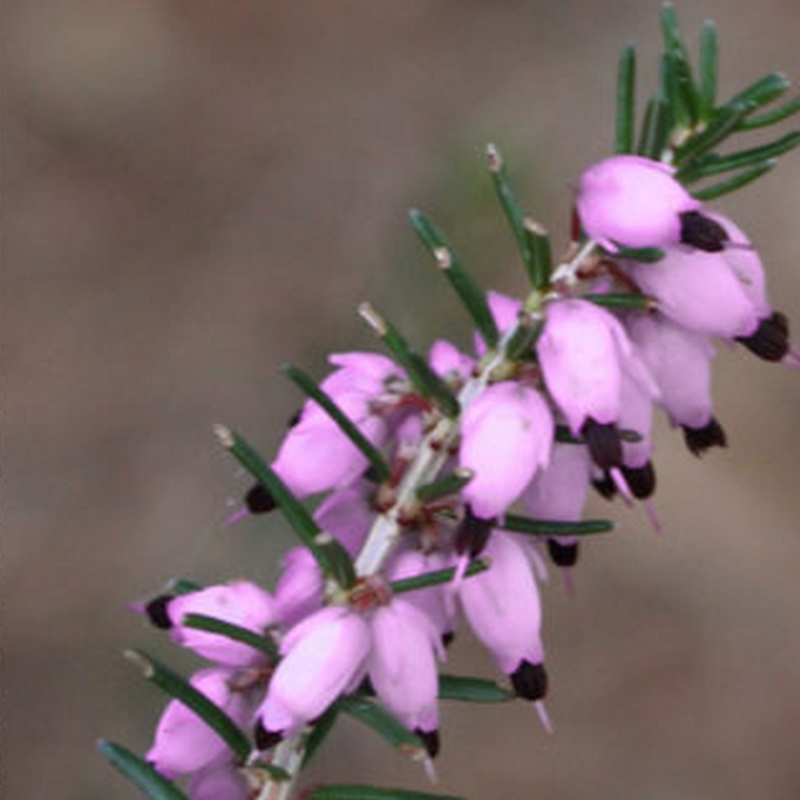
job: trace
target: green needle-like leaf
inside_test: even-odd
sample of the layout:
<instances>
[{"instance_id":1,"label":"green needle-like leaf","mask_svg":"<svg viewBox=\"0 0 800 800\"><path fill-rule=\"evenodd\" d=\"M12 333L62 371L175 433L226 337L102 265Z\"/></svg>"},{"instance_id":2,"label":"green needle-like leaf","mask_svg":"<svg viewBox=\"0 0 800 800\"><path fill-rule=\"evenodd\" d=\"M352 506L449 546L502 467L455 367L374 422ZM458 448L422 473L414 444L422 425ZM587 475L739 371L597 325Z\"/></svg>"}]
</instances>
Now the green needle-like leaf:
<instances>
[{"instance_id":1,"label":"green needle-like leaf","mask_svg":"<svg viewBox=\"0 0 800 800\"><path fill-rule=\"evenodd\" d=\"M335 703L319 718L315 722L311 731L307 739L301 769L304 769L322 745L332 730L339 715L339 710Z\"/></svg>"},{"instance_id":2,"label":"green needle-like leaf","mask_svg":"<svg viewBox=\"0 0 800 800\"><path fill-rule=\"evenodd\" d=\"M478 678L439 674L439 698L443 699L477 703L495 704L508 702L516 699L516 695L512 692L489 680Z\"/></svg>"},{"instance_id":3,"label":"green needle-like leaf","mask_svg":"<svg viewBox=\"0 0 800 800\"><path fill-rule=\"evenodd\" d=\"M663 39L665 48L668 52L672 52L686 56L686 50L681 36L676 12L674 6L671 2L663 2L660 11L660 19Z\"/></svg>"},{"instance_id":4,"label":"green needle-like leaf","mask_svg":"<svg viewBox=\"0 0 800 800\"><path fill-rule=\"evenodd\" d=\"M166 665L139 651L128 651L125 655L143 670L145 678L163 690L171 697L179 701L196 714L212 729L218 734L238 758L243 762L248 756L252 748L249 740L228 714L195 688L185 679Z\"/></svg>"},{"instance_id":5,"label":"green needle-like leaf","mask_svg":"<svg viewBox=\"0 0 800 800\"><path fill-rule=\"evenodd\" d=\"M777 163L776 158L756 165L740 172L727 180L698 189L692 189L691 194L696 198L704 202L712 200L741 188L761 177L772 169Z\"/></svg>"},{"instance_id":6,"label":"green needle-like leaf","mask_svg":"<svg viewBox=\"0 0 800 800\"><path fill-rule=\"evenodd\" d=\"M193 593L202 590L203 586L187 579L177 578L169 581L167 588L169 592L175 595L183 595Z\"/></svg>"},{"instance_id":7,"label":"green needle-like leaf","mask_svg":"<svg viewBox=\"0 0 800 800\"><path fill-rule=\"evenodd\" d=\"M635 92L636 52L633 44L628 44L622 50L618 64L617 81L616 130L616 154L626 154L634 152L635 116Z\"/></svg>"},{"instance_id":8,"label":"green needle-like leaf","mask_svg":"<svg viewBox=\"0 0 800 800\"><path fill-rule=\"evenodd\" d=\"M674 53L668 52L662 56L661 66L662 90L670 111L669 116L672 126L676 125L687 130L693 127L699 116L698 104L691 76L688 70L688 65Z\"/></svg>"},{"instance_id":9,"label":"green needle-like leaf","mask_svg":"<svg viewBox=\"0 0 800 800\"><path fill-rule=\"evenodd\" d=\"M423 760L426 756L425 744L417 735L410 731L389 712L373 699L359 695L349 695L339 699L336 704L339 709L371 728L393 747L414 760Z\"/></svg>"},{"instance_id":10,"label":"green needle-like leaf","mask_svg":"<svg viewBox=\"0 0 800 800\"><path fill-rule=\"evenodd\" d=\"M451 567L422 574L409 578L397 580L390 583L390 587L393 593L397 594L449 582L455 577L456 569ZM479 559L471 562L463 575L467 578L485 571L490 568L490 564L486 561Z\"/></svg>"},{"instance_id":11,"label":"green needle-like leaf","mask_svg":"<svg viewBox=\"0 0 800 800\"><path fill-rule=\"evenodd\" d=\"M523 262L533 287L539 290L549 283L550 267L549 241L546 231L534 221L527 217L509 179L502 156L495 145L490 144L486 147L489 167L498 198L514 235Z\"/></svg>"},{"instance_id":12,"label":"green needle-like leaf","mask_svg":"<svg viewBox=\"0 0 800 800\"><path fill-rule=\"evenodd\" d=\"M359 307L359 312L362 317L379 337L401 365L405 367L414 386L421 395L435 402L447 417L456 417L460 411L460 405L456 396L443 379L434 372L423 357L413 350L397 329L368 303L362 303Z\"/></svg>"},{"instance_id":13,"label":"green needle-like leaf","mask_svg":"<svg viewBox=\"0 0 800 800\"><path fill-rule=\"evenodd\" d=\"M418 500L425 503L458 493L474 476L473 472L465 468L457 468L451 473L419 488L416 493Z\"/></svg>"},{"instance_id":14,"label":"green needle-like leaf","mask_svg":"<svg viewBox=\"0 0 800 800\"><path fill-rule=\"evenodd\" d=\"M421 241L434 257L437 263L464 304L486 345L491 348L496 346L499 339L499 332L488 305L486 294L467 270L460 258L435 224L419 211L413 208L409 213L414 228Z\"/></svg>"},{"instance_id":15,"label":"green needle-like leaf","mask_svg":"<svg viewBox=\"0 0 800 800\"><path fill-rule=\"evenodd\" d=\"M781 73L775 72L767 75L752 84L741 92L736 95L722 107L718 110L744 107L748 114L773 101L784 94L790 87L790 81Z\"/></svg>"},{"instance_id":16,"label":"green needle-like leaf","mask_svg":"<svg viewBox=\"0 0 800 800\"><path fill-rule=\"evenodd\" d=\"M500 527L505 530L537 536L575 536L590 535L614 531L615 525L612 521L599 519L574 522L553 521L533 519L513 514L506 514Z\"/></svg>"},{"instance_id":17,"label":"green needle-like leaf","mask_svg":"<svg viewBox=\"0 0 800 800\"><path fill-rule=\"evenodd\" d=\"M604 294L590 294L582 295L581 299L589 301L599 306L610 308L628 308L642 310L647 310L653 307L653 302L648 296L635 294L611 293Z\"/></svg>"},{"instance_id":18,"label":"green needle-like leaf","mask_svg":"<svg viewBox=\"0 0 800 800\"><path fill-rule=\"evenodd\" d=\"M239 626L207 615L192 613L183 617L182 625L191 628L221 635L233 640L247 645L265 654L275 663L279 658L279 652L277 644L271 639Z\"/></svg>"},{"instance_id":19,"label":"green needle-like leaf","mask_svg":"<svg viewBox=\"0 0 800 800\"><path fill-rule=\"evenodd\" d=\"M712 20L708 20L704 24L701 32L699 62L699 94L701 107L700 112L701 119L706 120L710 119L716 102L718 71L718 40L716 27Z\"/></svg>"},{"instance_id":20,"label":"green needle-like leaf","mask_svg":"<svg viewBox=\"0 0 800 800\"><path fill-rule=\"evenodd\" d=\"M549 234L545 227L527 216L523 222L524 228L524 235L526 239L531 257L529 268L529 274L532 285L536 290L541 290L549 285L552 268L552 254Z\"/></svg>"},{"instance_id":21,"label":"green needle-like leaf","mask_svg":"<svg viewBox=\"0 0 800 800\"><path fill-rule=\"evenodd\" d=\"M799 96L772 110L759 115L748 116L739 123L738 130L752 130L772 125L792 116L800 111L800 96Z\"/></svg>"},{"instance_id":22,"label":"green needle-like leaf","mask_svg":"<svg viewBox=\"0 0 800 800\"><path fill-rule=\"evenodd\" d=\"M97 747L101 753L115 768L132 782L152 800L187 800L186 796L173 783L162 776L149 764L141 758L123 746L106 740L100 740Z\"/></svg>"},{"instance_id":23,"label":"green needle-like leaf","mask_svg":"<svg viewBox=\"0 0 800 800\"><path fill-rule=\"evenodd\" d=\"M672 123L672 118L668 102L662 95L658 94L651 98L647 105L645 112L645 117L637 150L639 155L656 160L660 160L668 139Z\"/></svg>"},{"instance_id":24,"label":"green needle-like leaf","mask_svg":"<svg viewBox=\"0 0 800 800\"><path fill-rule=\"evenodd\" d=\"M631 260L643 263L655 263L661 260L666 256L665 251L655 247L647 248L629 248L622 246L618 246L617 252L612 255L616 258Z\"/></svg>"},{"instance_id":25,"label":"green needle-like leaf","mask_svg":"<svg viewBox=\"0 0 800 800\"><path fill-rule=\"evenodd\" d=\"M662 64L662 79L664 83L664 93L672 108L673 123L677 123L687 129L693 127L700 117L701 101L699 91L693 78L687 50L682 40L674 7L671 3L664 3L661 9L661 19L662 31L665 47L665 55Z\"/></svg>"},{"instance_id":26,"label":"green needle-like leaf","mask_svg":"<svg viewBox=\"0 0 800 800\"><path fill-rule=\"evenodd\" d=\"M266 488L303 544L309 549L325 574L331 576L344 588L349 588L355 583L355 573L352 560L342 545L330 535L320 531L309 511L294 495L257 452L237 433L223 426L216 426L215 431L219 440L248 472Z\"/></svg>"},{"instance_id":27,"label":"green needle-like leaf","mask_svg":"<svg viewBox=\"0 0 800 800\"><path fill-rule=\"evenodd\" d=\"M353 444L367 459L378 481L382 483L389 479L391 472L388 464L380 452L362 433L359 429L334 401L316 382L312 377L295 365L289 364L282 368L283 373L293 381L304 393L324 410Z\"/></svg>"},{"instance_id":28,"label":"green needle-like leaf","mask_svg":"<svg viewBox=\"0 0 800 800\"><path fill-rule=\"evenodd\" d=\"M304 800L464 800L464 798L453 796L414 791L401 788L390 788L356 784L340 784L336 785L316 786L305 791L302 796Z\"/></svg>"},{"instance_id":29,"label":"green needle-like leaf","mask_svg":"<svg viewBox=\"0 0 800 800\"><path fill-rule=\"evenodd\" d=\"M780 139L764 145L724 155L713 153L708 154L695 162L693 166L684 172L680 171L675 176L684 183L691 183L698 180L728 171L740 169L762 163L775 158L788 152L800 145L800 130L788 134Z\"/></svg>"}]
</instances>

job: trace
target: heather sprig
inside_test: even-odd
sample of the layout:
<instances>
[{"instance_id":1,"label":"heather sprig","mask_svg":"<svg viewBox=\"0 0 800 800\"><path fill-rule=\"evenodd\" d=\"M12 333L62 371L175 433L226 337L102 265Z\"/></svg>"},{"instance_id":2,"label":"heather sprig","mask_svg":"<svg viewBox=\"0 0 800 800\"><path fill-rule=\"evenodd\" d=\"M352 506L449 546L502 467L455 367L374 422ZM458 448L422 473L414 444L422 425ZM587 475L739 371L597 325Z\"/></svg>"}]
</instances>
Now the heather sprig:
<instances>
[{"instance_id":1,"label":"heather sprig","mask_svg":"<svg viewBox=\"0 0 800 800\"><path fill-rule=\"evenodd\" d=\"M217 425L217 438L254 480L232 522L273 511L281 512L297 537L272 592L244 580L204 588L178 581L140 609L178 645L193 651L205 664L188 679L141 653L131 657L170 699L145 758L107 741L100 751L153 800L281 800L293 796L333 800L445 798L398 789L345 785L297 789L304 767L345 714L358 720L433 776L433 761L440 749L439 704L443 699L477 703L531 702L549 730L541 584L550 564L571 571L587 539L615 528L611 520L582 518L589 491L642 506L655 529L661 529L652 499L657 488L650 430L654 412L662 410L695 456L728 442L715 413L710 379L716 341L737 343L764 360L800 368L800 354L791 347L788 320L769 300L761 256L741 228L706 203L755 179L800 142L800 132L786 133L766 144L732 151L720 150L734 136L780 123L800 109L798 99L770 108L789 88L785 77L771 73L722 103L717 99L718 43L713 23L703 26L697 63L691 61L671 4L660 10L664 42L659 85L636 124L636 49L625 46L618 65L614 155L586 168L576 185L572 235L557 260L547 229L525 210L498 147L487 146L488 172L530 284L520 298L482 288L443 231L422 211L411 211L412 226L476 328L473 348L467 353L443 338L423 352L383 314L365 302L358 311L387 352L339 352L328 357L333 370L319 382L294 365L283 370L306 397L273 459L263 456L239 433ZM486 647L509 688L479 677L440 674L439 667L462 620Z\"/></svg>"}]
</instances>

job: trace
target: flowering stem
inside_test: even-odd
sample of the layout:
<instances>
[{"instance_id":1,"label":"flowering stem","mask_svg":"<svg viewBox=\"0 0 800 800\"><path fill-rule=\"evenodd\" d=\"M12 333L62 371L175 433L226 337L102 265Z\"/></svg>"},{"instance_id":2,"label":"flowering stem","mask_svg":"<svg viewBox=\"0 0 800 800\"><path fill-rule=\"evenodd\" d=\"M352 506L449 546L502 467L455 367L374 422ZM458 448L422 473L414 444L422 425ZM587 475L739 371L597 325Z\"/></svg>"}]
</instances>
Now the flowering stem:
<instances>
[{"instance_id":1,"label":"flowering stem","mask_svg":"<svg viewBox=\"0 0 800 800\"><path fill-rule=\"evenodd\" d=\"M378 516L355 563L356 574L362 576L374 574L381 569L401 535L400 519L403 509L415 500L418 489L434 480L448 459L448 449L457 436L460 422L459 417L442 417L422 441L415 457L408 467L397 489L394 503L387 511ZM485 389L493 373L507 360L509 347L520 327L519 322L506 331L489 359L482 365L478 374L465 384L458 396L458 404L462 413ZM558 267L553 274L553 280L566 280L572 284L582 264L593 252L597 245L593 240L588 240L572 260ZM541 304L542 297L538 292L534 292L536 303L525 303L525 312L533 317L539 310L527 306Z\"/></svg>"}]
</instances>

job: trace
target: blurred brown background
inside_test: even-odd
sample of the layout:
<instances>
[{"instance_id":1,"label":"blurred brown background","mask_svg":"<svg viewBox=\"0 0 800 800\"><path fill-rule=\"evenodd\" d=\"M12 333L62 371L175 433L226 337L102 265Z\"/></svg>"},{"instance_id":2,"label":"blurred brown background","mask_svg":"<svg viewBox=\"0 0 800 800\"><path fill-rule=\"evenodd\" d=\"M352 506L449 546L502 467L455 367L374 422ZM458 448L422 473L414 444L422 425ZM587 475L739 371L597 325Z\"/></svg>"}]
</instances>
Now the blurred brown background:
<instances>
[{"instance_id":1,"label":"blurred brown background","mask_svg":"<svg viewBox=\"0 0 800 800\"><path fill-rule=\"evenodd\" d=\"M5 797L57 800L132 798L137 793L97 756L93 741L103 735L144 751L163 699L119 655L128 646L146 647L189 670L196 662L170 648L125 607L180 575L207 582L241 575L271 583L274 559L291 541L279 519L250 521L224 532L221 523L249 483L211 439L212 422L234 424L270 453L300 397L276 372L291 359L322 375L326 351L374 346L353 311L367 297L396 320L419 347L444 332L469 342L463 317L406 223L406 208L419 204L447 228L484 283L512 292L524 285L508 233L494 202L480 154L489 139L503 148L529 207L561 238L565 232L571 184L584 166L610 151L616 54L628 39L639 44L643 92L652 88L658 47L657 2L628 0L436 0L305 2L178 0L11 0L6 4L5 291L6 519L3 584ZM661 539L648 532L642 513L614 507L621 531L585 549L574 600L556 577L544 591L555 736L545 736L530 708L446 708L440 790L473 798L572 800L796 800L800 795L800 537L798 498L800 376L724 348L717 362L716 393L732 447L697 462L666 434L659 444ZM707 15L717 19L722 39L723 95L776 67L800 78L800 12L796 0L710 0L678 7L690 43ZM721 205L751 233L769 266L772 298L800 325L800 157L793 155L772 175ZM351 725L316 762L316 779L371 779L426 788L416 769ZM487 658L463 636L452 655L452 670L492 672Z\"/></svg>"}]
</instances>

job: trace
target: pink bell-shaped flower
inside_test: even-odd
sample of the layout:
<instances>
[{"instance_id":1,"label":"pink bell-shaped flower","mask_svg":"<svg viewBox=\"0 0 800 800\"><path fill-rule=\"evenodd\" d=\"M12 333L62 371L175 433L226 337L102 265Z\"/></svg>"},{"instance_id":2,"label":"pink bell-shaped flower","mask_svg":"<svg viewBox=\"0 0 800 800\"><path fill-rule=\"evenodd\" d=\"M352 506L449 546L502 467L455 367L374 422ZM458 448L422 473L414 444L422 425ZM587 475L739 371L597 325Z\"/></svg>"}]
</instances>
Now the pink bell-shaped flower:
<instances>
[{"instance_id":1,"label":"pink bell-shaped flower","mask_svg":"<svg viewBox=\"0 0 800 800\"><path fill-rule=\"evenodd\" d=\"M573 522L581 520L590 482L592 463L588 449L584 445L555 442L553 447L549 464L546 468L538 472L521 496L521 502L527 513L534 518L564 522ZM575 536L561 536L546 539L551 559L559 566L571 566L576 563L578 554L578 542Z\"/></svg>"},{"instance_id":2,"label":"pink bell-shaped flower","mask_svg":"<svg viewBox=\"0 0 800 800\"><path fill-rule=\"evenodd\" d=\"M725 432L713 415L713 403L711 393L711 361L715 352L709 337L686 329L659 315L635 315L628 320L630 333L659 386L659 403L666 412L672 426L682 426L687 446L694 454L699 455L712 446L726 446Z\"/></svg>"},{"instance_id":3,"label":"pink bell-shaped flower","mask_svg":"<svg viewBox=\"0 0 800 800\"><path fill-rule=\"evenodd\" d=\"M711 212L706 215L725 229L728 237L723 253L724 259L741 284L743 290L753 305L758 319L770 316L773 310L766 293L766 283L763 265L759 254L743 231L733 221L719 213Z\"/></svg>"},{"instance_id":4,"label":"pink bell-shaped flower","mask_svg":"<svg viewBox=\"0 0 800 800\"><path fill-rule=\"evenodd\" d=\"M231 754L227 744L203 719L178 700L172 700L166 707L157 726L152 746L146 755L146 760L169 780L191 773L195 773L210 765L230 758ZM230 684L235 672L222 668L209 668L195 673L189 681L192 686L228 714L234 722L242 726L249 725L253 712L253 700L250 692L233 689Z\"/></svg>"},{"instance_id":5,"label":"pink bell-shaped flower","mask_svg":"<svg viewBox=\"0 0 800 800\"><path fill-rule=\"evenodd\" d=\"M371 640L369 625L362 616L344 607L330 605L311 615L290 630L281 643L280 651L283 656L271 678L266 697L256 713L266 735L273 734L292 735L304 725L319 716L342 694L354 690L363 678L366 660L370 650Z\"/></svg>"},{"instance_id":6,"label":"pink bell-shaped flower","mask_svg":"<svg viewBox=\"0 0 800 800\"><path fill-rule=\"evenodd\" d=\"M591 478L591 459L585 446L577 444L555 442L553 447L549 464L546 468L538 472L521 497L522 504L528 514L538 519L570 522L581 520Z\"/></svg>"},{"instance_id":7,"label":"pink bell-shaped flower","mask_svg":"<svg viewBox=\"0 0 800 800\"><path fill-rule=\"evenodd\" d=\"M659 403L666 412L672 425L688 426L692 428L703 428L713 415L713 403L711 393L711 361L716 350L708 337L680 326L660 315L652 314L639 314L628 318L628 329L631 337L649 368L659 388Z\"/></svg>"},{"instance_id":8,"label":"pink bell-shaped flower","mask_svg":"<svg viewBox=\"0 0 800 800\"><path fill-rule=\"evenodd\" d=\"M167 613L172 624L171 637L176 643L193 650L203 657L218 664L235 667L251 666L263 662L264 654L250 646L221 635L183 625L183 619L190 614L200 614L233 624L258 634L264 634L268 627L276 623L276 611L275 602L270 594L253 583L242 580L212 587L174 597L167 605Z\"/></svg>"},{"instance_id":9,"label":"pink bell-shaped flower","mask_svg":"<svg viewBox=\"0 0 800 800\"><path fill-rule=\"evenodd\" d=\"M295 494L301 497L348 484L360 475L367 467L367 459L326 412L313 401L307 401L297 423L289 430L273 463L273 469ZM342 411L374 445L382 444L387 434L386 411L383 407L391 404L395 398L393 383L403 379L403 372L392 360L376 354L354 352L332 355L329 360L339 368L321 382L321 387L335 401Z\"/></svg>"},{"instance_id":10,"label":"pink bell-shaped flower","mask_svg":"<svg viewBox=\"0 0 800 800\"><path fill-rule=\"evenodd\" d=\"M364 472L368 463L366 458L325 411L314 403L308 402L305 407L299 422L289 430L272 465L273 469L294 493L300 497L325 491L351 482ZM379 445L383 442L386 432L386 425L383 418L371 412L369 396L348 394L335 399L345 415L357 425L362 434L374 444Z\"/></svg>"},{"instance_id":11,"label":"pink bell-shaped flower","mask_svg":"<svg viewBox=\"0 0 800 800\"><path fill-rule=\"evenodd\" d=\"M495 530L490 538L483 555L490 559L490 570L464 580L460 587L459 598L467 620L478 638L489 650L500 670L510 676L525 670L524 664L541 666L544 656L541 638L541 605L530 562L524 547L510 534Z\"/></svg>"},{"instance_id":12,"label":"pink bell-shaped flower","mask_svg":"<svg viewBox=\"0 0 800 800\"><path fill-rule=\"evenodd\" d=\"M487 520L503 512L519 495L539 468L547 465L554 433L554 424L550 410L541 396L536 390L512 381L506 381L489 386L464 412L462 423L462 440L459 452L459 465L473 471L474 476L462 491L462 499L470 505L475 516Z\"/></svg>"},{"instance_id":13,"label":"pink bell-shaped flower","mask_svg":"<svg viewBox=\"0 0 800 800\"><path fill-rule=\"evenodd\" d=\"M436 659L445 657L439 634L433 622L415 606L396 596L389 604L377 608L372 615L371 626L373 645L367 664L370 680L379 698L394 715L410 729L429 733L438 729L438 678Z\"/></svg>"},{"instance_id":14,"label":"pink bell-shaped flower","mask_svg":"<svg viewBox=\"0 0 800 800\"><path fill-rule=\"evenodd\" d=\"M642 385L643 389L654 395L657 391L647 370L635 352L621 323L609 312L588 301L577 299L562 299L549 303L546 310L546 323L537 344L537 352L547 388L563 414L573 434L579 436L587 419L604 426L615 422L619 419L623 369Z\"/></svg>"},{"instance_id":15,"label":"pink bell-shaped flower","mask_svg":"<svg viewBox=\"0 0 800 800\"><path fill-rule=\"evenodd\" d=\"M586 234L610 252L617 252L619 245L631 248L661 247L681 241L681 214L699 209L701 204L690 195L674 177L674 168L660 162L634 155L618 155L594 164L584 172L579 181L576 202L579 217Z\"/></svg>"},{"instance_id":16,"label":"pink bell-shaped flower","mask_svg":"<svg viewBox=\"0 0 800 800\"><path fill-rule=\"evenodd\" d=\"M667 250L664 258L653 264L634 263L630 265L631 275L642 290L657 301L659 311L681 326L701 334L729 339L751 335L758 328L759 316L757 306L728 262L728 252L703 252L679 246Z\"/></svg>"}]
</instances>

